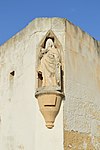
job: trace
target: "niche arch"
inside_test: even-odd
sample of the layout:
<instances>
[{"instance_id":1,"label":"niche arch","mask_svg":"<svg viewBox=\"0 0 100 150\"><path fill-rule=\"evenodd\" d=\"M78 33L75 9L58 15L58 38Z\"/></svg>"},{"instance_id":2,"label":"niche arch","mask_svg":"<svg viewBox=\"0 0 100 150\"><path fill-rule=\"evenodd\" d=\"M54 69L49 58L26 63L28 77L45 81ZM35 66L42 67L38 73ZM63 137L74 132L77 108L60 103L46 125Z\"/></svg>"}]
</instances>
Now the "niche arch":
<instances>
[{"instance_id":1,"label":"niche arch","mask_svg":"<svg viewBox=\"0 0 100 150\"><path fill-rule=\"evenodd\" d=\"M44 48L45 48L46 42L48 39L52 39L53 43L54 43L54 47L57 48L60 56L61 64L61 81L62 79L61 83L61 87L60 87L63 91L63 73L64 75L63 71L64 73L63 69L64 71L64 66L63 61L64 63L63 58L64 58L63 54L63 50L61 42L59 41L57 37L52 30L49 30L44 36L39 43L37 47L36 60L36 91L37 91L41 90L43 81L43 77L41 72L38 71L39 65L40 67L41 59L41 55L40 57L41 53L41 49Z\"/></svg>"}]
</instances>

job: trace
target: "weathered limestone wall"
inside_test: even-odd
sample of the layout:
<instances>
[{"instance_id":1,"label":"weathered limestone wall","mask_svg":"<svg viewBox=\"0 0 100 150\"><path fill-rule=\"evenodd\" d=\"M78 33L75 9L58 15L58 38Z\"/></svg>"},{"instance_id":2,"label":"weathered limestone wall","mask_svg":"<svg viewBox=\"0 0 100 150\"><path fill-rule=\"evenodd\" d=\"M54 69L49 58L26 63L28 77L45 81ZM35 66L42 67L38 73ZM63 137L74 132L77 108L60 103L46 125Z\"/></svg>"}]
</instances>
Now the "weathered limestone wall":
<instances>
[{"instance_id":1,"label":"weathered limestone wall","mask_svg":"<svg viewBox=\"0 0 100 150\"><path fill-rule=\"evenodd\" d=\"M56 18L40 18L32 21L25 29L18 33L8 41L0 47L0 150L79 150L99 150L100 148L100 82L100 42L98 42L91 37L80 29L64 19ZM36 84L36 63L37 49L38 45L43 38L50 29L56 36L62 45L64 57L63 61L64 69L64 87L65 99L62 104L60 111L56 119L54 128L50 130L45 127L45 123L43 118L39 110L37 99L35 98ZM10 74L14 71L14 75Z\"/></svg>"},{"instance_id":2,"label":"weathered limestone wall","mask_svg":"<svg viewBox=\"0 0 100 150\"><path fill-rule=\"evenodd\" d=\"M35 131L36 123L34 120L35 116L36 118L36 113L35 101L33 96L34 82L34 74L35 68L31 65L35 63L35 59L33 57L35 53L33 46L33 45L35 45L34 35L32 39L27 29L25 29L13 37L3 45L0 48L0 115L1 119L0 126L0 149L3 150L12 150L10 149L17 150L21 150L28 149L26 150L32 149L30 148L35 149ZM10 73L15 70L15 75L11 77Z\"/></svg>"},{"instance_id":3,"label":"weathered limestone wall","mask_svg":"<svg viewBox=\"0 0 100 150\"><path fill-rule=\"evenodd\" d=\"M70 23L70 22L66 21L66 37L65 64L65 92L66 96L64 103L64 146L65 150L79 150L77 149L84 150L99 150L100 148L100 43L95 40L90 36L79 28Z\"/></svg>"},{"instance_id":4,"label":"weathered limestone wall","mask_svg":"<svg viewBox=\"0 0 100 150\"><path fill-rule=\"evenodd\" d=\"M55 126L51 131L45 127L45 123L43 118L40 112L38 107L37 100L35 97L35 84L36 76L35 78L36 70L36 53L37 47L39 43L45 34L51 29L53 30L59 39L62 43L65 35L64 31L65 27L62 19L58 19L54 18L55 19L36 19L31 22L26 28L17 34L4 44L0 48L0 150L63 150L63 104L58 116L56 120ZM15 75L13 76L9 73L15 71Z\"/></svg>"}]
</instances>

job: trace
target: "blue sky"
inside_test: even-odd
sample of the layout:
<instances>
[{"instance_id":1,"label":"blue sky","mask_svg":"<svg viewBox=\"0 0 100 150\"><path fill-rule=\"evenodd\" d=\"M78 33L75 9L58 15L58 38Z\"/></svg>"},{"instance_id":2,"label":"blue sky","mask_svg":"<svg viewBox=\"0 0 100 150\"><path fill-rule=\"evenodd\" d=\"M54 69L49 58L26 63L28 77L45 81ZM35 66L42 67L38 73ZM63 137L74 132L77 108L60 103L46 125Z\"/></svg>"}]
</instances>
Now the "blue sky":
<instances>
[{"instance_id":1,"label":"blue sky","mask_svg":"<svg viewBox=\"0 0 100 150\"><path fill-rule=\"evenodd\" d=\"M14 35L19 31L25 27L29 22L35 18L40 17L59 17L66 18L74 24L77 25L92 36L96 39L100 41L100 0L0 0L0 45L2 44Z\"/></svg>"}]
</instances>

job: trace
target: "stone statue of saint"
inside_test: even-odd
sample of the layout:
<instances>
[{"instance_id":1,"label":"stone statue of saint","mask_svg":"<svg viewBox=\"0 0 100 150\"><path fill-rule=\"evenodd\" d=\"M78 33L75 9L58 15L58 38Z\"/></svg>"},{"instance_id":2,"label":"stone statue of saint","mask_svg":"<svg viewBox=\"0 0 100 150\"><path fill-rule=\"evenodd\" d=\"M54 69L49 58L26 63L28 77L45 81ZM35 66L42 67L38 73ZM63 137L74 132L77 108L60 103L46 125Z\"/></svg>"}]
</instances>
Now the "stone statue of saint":
<instances>
[{"instance_id":1,"label":"stone statue of saint","mask_svg":"<svg viewBox=\"0 0 100 150\"><path fill-rule=\"evenodd\" d=\"M55 86L60 86L61 82L61 57L58 50L54 45L54 43L52 39L50 38L49 37L46 41L45 46L44 48L41 48L40 53L40 64L38 68L38 73L39 71L42 75L43 79L42 87Z\"/></svg>"}]
</instances>

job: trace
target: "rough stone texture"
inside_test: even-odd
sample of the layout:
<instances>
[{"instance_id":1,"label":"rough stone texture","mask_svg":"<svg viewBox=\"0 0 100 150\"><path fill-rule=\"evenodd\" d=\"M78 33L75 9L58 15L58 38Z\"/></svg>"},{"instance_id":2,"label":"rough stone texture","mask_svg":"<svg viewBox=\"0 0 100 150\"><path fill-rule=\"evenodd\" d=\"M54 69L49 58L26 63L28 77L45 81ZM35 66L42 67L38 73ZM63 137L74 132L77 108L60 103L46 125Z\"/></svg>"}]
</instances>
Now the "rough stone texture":
<instances>
[{"instance_id":1,"label":"rough stone texture","mask_svg":"<svg viewBox=\"0 0 100 150\"><path fill-rule=\"evenodd\" d=\"M65 131L64 134L65 134L64 136L66 140L65 141L64 146L65 144L65 149L68 150L72 150L70 149L75 150L97 150L95 149L99 150L100 149L100 145L97 143L100 143L100 137L95 136L91 138L91 136L89 134L72 131L71 132L69 131Z\"/></svg>"},{"instance_id":2,"label":"rough stone texture","mask_svg":"<svg viewBox=\"0 0 100 150\"><path fill-rule=\"evenodd\" d=\"M100 42L97 41L74 25L67 21L66 22L66 37L65 64L65 92L66 96L64 103L64 142L65 150L69 149L74 150L79 150L77 149L84 150L99 150L100 148Z\"/></svg>"},{"instance_id":3,"label":"rough stone texture","mask_svg":"<svg viewBox=\"0 0 100 150\"><path fill-rule=\"evenodd\" d=\"M0 47L0 150L65 150L79 150L100 150L100 42L94 39L86 33L65 19L57 18L39 18L34 20L24 29L18 33ZM36 85L36 58L37 48L39 43L49 30L52 30L62 45L63 50L64 54L64 87L65 99L62 104L60 111L56 119L55 123L55 127L51 130L47 129L44 122L43 118L39 110L37 101L35 97ZM14 75L12 73L14 70Z\"/></svg>"}]
</instances>

